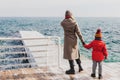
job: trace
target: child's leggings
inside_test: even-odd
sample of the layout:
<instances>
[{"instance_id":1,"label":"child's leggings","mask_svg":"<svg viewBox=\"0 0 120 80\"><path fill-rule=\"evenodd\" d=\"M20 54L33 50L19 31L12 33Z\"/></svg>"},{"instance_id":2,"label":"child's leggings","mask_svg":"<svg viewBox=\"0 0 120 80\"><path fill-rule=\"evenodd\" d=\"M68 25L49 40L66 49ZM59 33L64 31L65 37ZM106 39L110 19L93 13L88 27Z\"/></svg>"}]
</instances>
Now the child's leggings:
<instances>
[{"instance_id":1,"label":"child's leggings","mask_svg":"<svg viewBox=\"0 0 120 80\"><path fill-rule=\"evenodd\" d=\"M97 64L98 62L98 74L102 74L102 61L94 61L93 59L92 71L93 74L96 74L96 70Z\"/></svg>"}]
</instances>

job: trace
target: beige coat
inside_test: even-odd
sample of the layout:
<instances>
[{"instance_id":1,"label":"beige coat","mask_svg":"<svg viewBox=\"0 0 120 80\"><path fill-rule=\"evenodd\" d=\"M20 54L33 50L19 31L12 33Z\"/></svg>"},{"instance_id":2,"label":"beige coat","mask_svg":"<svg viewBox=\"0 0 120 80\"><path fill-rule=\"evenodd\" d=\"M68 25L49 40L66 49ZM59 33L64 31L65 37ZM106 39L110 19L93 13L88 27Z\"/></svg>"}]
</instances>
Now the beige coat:
<instances>
[{"instance_id":1,"label":"beige coat","mask_svg":"<svg viewBox=\"0 0 120 80\"><path fill-rule=\"evenodd\" d=\"M62 26L64 30L64 59L72 60L77 59L79 58L78 47L77 38L77 34L79 38L83 43L83 41L82 36L79 28L75 20L74 20L70 18L68 19L64 19L61 23Z\"/></svg>"}]
</instances>

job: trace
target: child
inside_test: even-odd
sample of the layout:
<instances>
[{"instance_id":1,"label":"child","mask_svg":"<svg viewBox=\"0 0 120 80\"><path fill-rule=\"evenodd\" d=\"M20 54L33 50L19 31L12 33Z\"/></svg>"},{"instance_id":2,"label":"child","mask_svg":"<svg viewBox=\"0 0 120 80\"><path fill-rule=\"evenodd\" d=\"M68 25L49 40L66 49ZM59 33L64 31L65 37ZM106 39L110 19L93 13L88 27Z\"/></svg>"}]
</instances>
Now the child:
<instances>
[{"instance_id":1,"label":"child","mask_svg":"<svg viewBox=\"0 0 120 80\"><path fill-rule=\"evenodd\" d=\"M97 62L98 64L98 73L99 77L97 78L101 79L102 77L102 61L105 59L103 58L107 59L108 54L107 50L106 45L102 40L101 37L102 39L102 34L100 29L97 29L97 31L95 35L95 40L94 40L89 44L84 44L84 47L88 49L92 48L92 61L93 59L92 72L91 77L96 77L96 72Z\"/></svg>"}]
</instances>

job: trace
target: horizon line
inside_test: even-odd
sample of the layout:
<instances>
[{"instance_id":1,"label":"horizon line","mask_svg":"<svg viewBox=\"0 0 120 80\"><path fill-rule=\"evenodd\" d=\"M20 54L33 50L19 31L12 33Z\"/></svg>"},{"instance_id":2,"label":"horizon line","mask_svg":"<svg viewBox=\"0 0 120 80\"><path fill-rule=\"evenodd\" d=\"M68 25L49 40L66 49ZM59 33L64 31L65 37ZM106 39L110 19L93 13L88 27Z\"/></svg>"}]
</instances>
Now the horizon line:
<instances>
[{"instance_id":1,"label":"horizon line","mask_svg":"<svg viewBox=\"0 0 120 80\"><path fill-rule=\"evenodd\" d=\"M114 18L120 18L120 16L75 16L75 18L82 17L84 17L88 18L86 17L95 18L103 18L101 17L106 18L111 18L109 17ZM1 17L47 17L45 18L50 17L60 17L61 18L65 16L0 16Z\"/></svg>"}]
</instances>

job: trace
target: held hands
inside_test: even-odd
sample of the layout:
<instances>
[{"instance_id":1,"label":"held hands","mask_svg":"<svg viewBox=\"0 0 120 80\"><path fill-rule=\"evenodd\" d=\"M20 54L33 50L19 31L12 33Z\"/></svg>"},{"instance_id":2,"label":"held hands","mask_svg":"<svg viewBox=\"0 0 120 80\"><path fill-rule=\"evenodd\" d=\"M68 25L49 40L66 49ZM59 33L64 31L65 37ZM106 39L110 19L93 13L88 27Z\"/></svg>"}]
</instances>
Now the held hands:
<instances>
[{"instance_id":1,"label":"held hands","mask_svg":"<svg viewBox=\"0 0 120 80\"><path fill-rule=\"evenodd\" d=\"M85 44L85 42L82 42L83 47Z\"/></svg>"},{"instance_id":2,"label":"held hands","mask_svg":"<svg viewBox=\"0 0 120 80\"><path fill-rule=\"evenodd\" d=\"M105 59L107 59L107 56L105 56Z\"/></svg>"}]
</instances>

